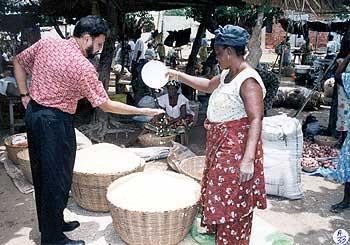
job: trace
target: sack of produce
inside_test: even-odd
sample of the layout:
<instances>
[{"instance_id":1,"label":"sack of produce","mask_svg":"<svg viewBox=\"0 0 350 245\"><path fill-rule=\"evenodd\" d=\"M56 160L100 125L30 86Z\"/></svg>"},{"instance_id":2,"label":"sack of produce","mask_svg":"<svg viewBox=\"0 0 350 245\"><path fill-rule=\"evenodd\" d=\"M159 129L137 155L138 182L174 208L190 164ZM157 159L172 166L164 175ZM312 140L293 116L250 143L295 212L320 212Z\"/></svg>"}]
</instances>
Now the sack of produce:
<instances>
[{"instance_id":1,"label":"sack of produce","mask_svg":"<svg viewBox=\"0 0 350 245\"><path fill-rule=\"evenodd\" d=\"M301 186L301 175L300 161L303 149L303 136L301 124L297 119L288 117L285 115L277 115L279 116L265 117L263 121L263 128L262 133L264 157L264 168L266 188L267 194L285 197L291 199L298 199L303 197L303 194Z\"/></svg>"}]
</instances>

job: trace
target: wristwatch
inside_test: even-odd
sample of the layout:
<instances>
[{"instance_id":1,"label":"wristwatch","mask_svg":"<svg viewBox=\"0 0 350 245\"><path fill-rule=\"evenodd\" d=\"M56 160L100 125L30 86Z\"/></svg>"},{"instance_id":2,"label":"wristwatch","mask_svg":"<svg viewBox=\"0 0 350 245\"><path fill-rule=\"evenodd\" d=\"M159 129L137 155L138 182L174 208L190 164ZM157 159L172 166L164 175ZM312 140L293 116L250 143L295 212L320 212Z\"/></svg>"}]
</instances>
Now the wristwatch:
<instances>
[{"instance_id":1,"label":"wristwatch","mask_svg":"<svg viewBox=\"0 0 350 245\"><path fill-rule=\"evenodd\" d=\"M24 97L29 96L29 93L28 92L24 94L20 94L20 97Z\"/></svg>"}]
</instances>

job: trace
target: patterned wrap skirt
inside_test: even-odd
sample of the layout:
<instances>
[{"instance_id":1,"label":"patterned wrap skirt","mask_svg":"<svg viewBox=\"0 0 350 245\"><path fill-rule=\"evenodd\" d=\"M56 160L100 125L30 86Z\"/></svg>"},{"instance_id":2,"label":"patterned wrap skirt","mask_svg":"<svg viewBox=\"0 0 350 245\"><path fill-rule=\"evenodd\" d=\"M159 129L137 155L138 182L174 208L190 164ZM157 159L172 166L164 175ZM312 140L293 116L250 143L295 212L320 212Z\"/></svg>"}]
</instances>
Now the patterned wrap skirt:
<instances>
[{"instance_id":1,"label":"patterned wrap skirt","mask_svg":"<svg viewBox=\"0 0 350 245\"><path fill-rule=\"evenodd\" d=\"M203 213L202 225L207 227L210 233L216 231L216 225L228 223L236 223L253 213L253 208L266 209L266 198L263 165L263 153L261 140L258 142L256 152L254 167L254 174L252 179L240 184L239 177L240 162L242 161L248 136L249 126L248 118L241 118L243 119L219 123L212 123L207 120L204 125L207 131L206 154L206 166L201 185L201 202L203 209Z\"/></svg>"}]
</instances>

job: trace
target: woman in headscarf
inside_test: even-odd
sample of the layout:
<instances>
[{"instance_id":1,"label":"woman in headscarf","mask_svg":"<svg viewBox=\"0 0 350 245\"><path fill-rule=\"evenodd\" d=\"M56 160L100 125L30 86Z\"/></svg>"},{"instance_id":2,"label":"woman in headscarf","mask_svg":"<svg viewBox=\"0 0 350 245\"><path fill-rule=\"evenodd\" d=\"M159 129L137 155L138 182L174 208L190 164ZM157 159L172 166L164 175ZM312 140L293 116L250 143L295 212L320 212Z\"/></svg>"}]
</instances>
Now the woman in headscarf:
<instances>
[{"instance_id":1,"label":"woman in headscarf","mask_svg":"<svg viewBox=\"0 0 350 245\"><path fill-rule=\"evenodd\" d=\"M169 124L175 124L182 120L186 121L186 125L193 121L194 112L190 108L189 101L184 95L179 92L180 84L175 80L170 80L166 86L167 90L167 94L160 96L157 100L160 107L165 111L167 116L169 116L170 120Z\"/></svg>"},{"instance_id":2,"label":"woman in headscarf","mask_svg":"<svg viewBox=\"0 0 350 245\"><path fill-rule=\"evenodd\" d=\"M210 232L216 232L216 244L249 244L252 224L253 212L255 207L262 209L266 209L266 199L262 157L263 156L261 136L263 113L263 99L266 92L262 81L257 72L244 61L245 48L248 42L249 36L246 30L237 26L227 25L223 28L221 27L215 31L215 50L217 59L222 70L221 74L211 79L199 78L169 69L169 75L177 76L187 85L204 92L211 93L208 106L207 117L205 124L207 131L206 154L206 166L202 180L201 201L203 208L203 215L202 224L208 228Z\"/></svg>"},{"instance_id":3,"label":"woman in headscarf","mask_svg":"<svg viewBox=\"0 0 350 245\"><path fill-rule=\"evenodd\" d=\"M188 143L188 135L187 133L193 122L194 113L190 107L189 101L184 95L179 92L180 84L175 80L171 80L166 84L167 93L157 98L157 102L160 108L164 109L165 114L158 115L153 118L150 123L146 124L145 127L150 130L155 130L159 135L166 132L159 132L160 129L165 130L169 130L172 132L177 134L181 143L185 145L189 144Z\"/></svg>"}]
</instances>

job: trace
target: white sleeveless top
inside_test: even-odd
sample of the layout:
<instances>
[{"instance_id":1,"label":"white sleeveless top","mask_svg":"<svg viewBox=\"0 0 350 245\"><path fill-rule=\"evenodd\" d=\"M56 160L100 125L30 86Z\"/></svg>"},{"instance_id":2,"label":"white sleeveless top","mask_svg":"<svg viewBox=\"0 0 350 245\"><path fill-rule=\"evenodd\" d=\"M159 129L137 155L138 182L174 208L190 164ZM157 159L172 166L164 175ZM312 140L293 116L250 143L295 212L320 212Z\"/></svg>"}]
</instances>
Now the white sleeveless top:
<instances>
[{"instance_id":1,"label":"white sleeveless top","mask_svg":"<svg viewBox=\"0 0 350 245\"><path fill-rule=\"evenodd\" d=\"M220 83L218 87L214 90L209 99L208 107L207 112L207 117L210 122L222 122L241 119L242 118L247 117L243 101L240 95L240 88L242 84L245 80L249 78L253 78L259 83L262 88L263 92L263 97L265 97L266 91L265 87L259 74L253 68L247 68L242 71L230 82L225 84L224 81L230 70L223 70L220 76Z\"/></svg>"},{"instance_id":2,"label":"white sleeveless top","mask_svg":"<svg viewBox=\"0 0 350 245\"><path fill-rule=\"evenodd\" d=\"M182 94L178 94L178 100L176 106L173 107L170 105L168 93L163 95L158 98L158 103L160 107L165 108L167 115L171 117L172 118L177 118L179 117L181 112L180 110L182 105L186 105L186 111L187 115L190 115L194 116L194 113L190 108L189 100Z\"/></svg>"}]
</instances>

